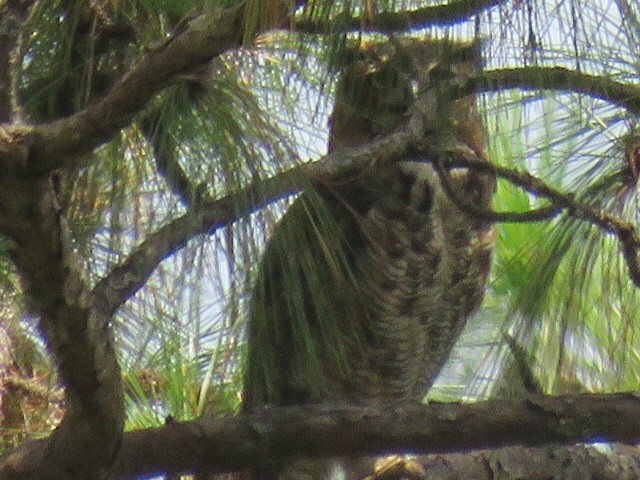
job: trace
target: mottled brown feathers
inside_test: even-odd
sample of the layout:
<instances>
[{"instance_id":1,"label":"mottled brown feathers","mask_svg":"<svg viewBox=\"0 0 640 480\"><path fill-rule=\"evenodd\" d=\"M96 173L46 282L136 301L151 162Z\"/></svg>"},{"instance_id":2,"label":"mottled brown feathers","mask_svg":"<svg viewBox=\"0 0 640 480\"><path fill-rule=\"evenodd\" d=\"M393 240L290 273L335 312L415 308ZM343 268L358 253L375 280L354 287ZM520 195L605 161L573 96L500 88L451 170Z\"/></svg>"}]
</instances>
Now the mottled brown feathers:
<instances>
[{"instance_id":1,"label":"mottled brown feathers","mask_svg":"<svg viewBox=\"0 0 640 480\"><path fill-rule=\"evenodd\" d=\"M490 268L493 233L491 226L466 215L448 199L432 166L421 158L411 158L380 170L366 172L355 179L304 193L284 216L268 246L255 284L248 329L248 356L244 396L246 411L268 404L283 405L316 402L356 402L368 404L420 400L433 383L470 315L480 306ZM485 133L472 96L451 101L442 86L461 82L480 67L479 45L436 40L398 40L385 44L371 45L356 51L342 69L330 122L330 151L357 146L388 133L404 123L413 107L426 110L425 137L441 143L466 146L483 158L485 154ZM454 187L478 206L489 205L494 186L492 179L460 169L453 176Z\"/></svg>"}]
</instances>

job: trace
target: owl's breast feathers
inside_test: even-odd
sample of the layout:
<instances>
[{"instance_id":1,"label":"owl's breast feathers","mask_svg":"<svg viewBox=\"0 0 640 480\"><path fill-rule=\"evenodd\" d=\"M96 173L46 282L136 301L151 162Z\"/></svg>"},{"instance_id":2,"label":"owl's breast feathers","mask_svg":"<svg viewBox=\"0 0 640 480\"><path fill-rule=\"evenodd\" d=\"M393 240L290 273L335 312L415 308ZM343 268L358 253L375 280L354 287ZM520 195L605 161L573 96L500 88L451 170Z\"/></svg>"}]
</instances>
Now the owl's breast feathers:
<instances>
[{"instance_id":1,"label":"owl's breast feathers","mask_svg":"<svg viewBox=\"0 0 640 480\"><path fill-rule=\"evenodd\" d=\"M353 182L334 188L325 186L316 192L324 205L303 196L287 213L269 247L262 272L263 288L254 292L253 311L270 319L267 325L252 324L249 336L264 336L263 341L269 342L269 359L257 354L249 368L260 375L246 381L245 392L246 408L253 404L291 404L330 401L382 402L390 400L420 400L447 359L451 349L470 315L477 309L482 299L491 263L493 228L463 213L447 197L433 168L426 162L408 160L392 166L370 179L368 174ZM478 194L476 185L468 185L474 194Z\"/></svg>"},{"instance_id":2,"label":"owl's breast feathers","mask_svg":"<svg viewBox=\"0 0 640 480\"><path fill-rule=\"evenodd\" d=\"M368 171L349 181L323 184L301 196L284 216L267 248L254 290L248 334L249 353L245 381L245 410L263 404L291 404L332 401L376 403L391 400L420 400L440 371L469 316L480 306L490 269L493 239L491 226L462 212L445 194L434 169L425 159L411 158L375 171ZM360 81L370 89L349 97L352 80L346 73L339 90L331 122L330 149L359 145L393 129L407 116L411 86L406 77L385 66L383 80L367 77ZM440 129L447 142L461 143L483 157L484 153L484 132L475 107L475 98L469 97L450 105L444 128L437 124L443 111L435 111L433 131ZM489 207L494 187L492 179L460 169L452 175L457 190L477 206ZM395 93L385 104L384 93L375 88L391 89L397 81ZM382 110L379 122L371 117L376 110Z\"/></svg>"},{"instance_id":3,"label":"owl's breast feathers","mask_svg":"<svg viewBox=\"0 0 640 480\"><path fill-rule=\"evenodd\" d=\"M451 349L470 315L478 308L483 296L490 267L493 242L493 230L490 225L467 216L449 200L433 167L422 159L408 160L391 167L379 181L368 181L368 185L379 185L377 194L369 192L368 198L375 198L366 209L343 211L353 223L347 243L354 248L351 265L362 304L367 358L354 361L350 378L343 379L344 388L336 397L345 397L360 401L401 399L418 400L425 394L448 357ZM491 196L478 191L478 185L461 182L466 172L458 172L457 180L469 190L465 193L486 198ZM339 195L343 202L349 203L349 191Z\"/></svg>"}]
</instances>

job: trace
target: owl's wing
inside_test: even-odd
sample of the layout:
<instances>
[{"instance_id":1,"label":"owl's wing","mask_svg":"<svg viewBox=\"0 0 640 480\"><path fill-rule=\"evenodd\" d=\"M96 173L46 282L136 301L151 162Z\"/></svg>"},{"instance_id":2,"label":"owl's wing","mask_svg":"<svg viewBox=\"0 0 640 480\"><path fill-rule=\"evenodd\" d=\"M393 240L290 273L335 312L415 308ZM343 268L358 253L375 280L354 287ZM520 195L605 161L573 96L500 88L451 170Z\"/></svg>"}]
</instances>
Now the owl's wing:
<instances>
[{"instance_id":1,"label":"owl's wing","mask_svg":"<svg viewBox=\"0 0 640 480\"><path fill-rule=\"evenodd\" d=\"M375 194L365 178L350 182L351 188L341 185L320 185L306 191L292 205L277 225L266 249L257 276L251 301L247 340L250 347L247 358L244 392L245 408L251 409L254 404L290 404L307 403L314 398L319 398L329 385L348 375L349 365L361 349L366 327L364 299L359 289L360 275L354 268L365 244L360 219L373 207Z\"/></svg>"}]
</instances>

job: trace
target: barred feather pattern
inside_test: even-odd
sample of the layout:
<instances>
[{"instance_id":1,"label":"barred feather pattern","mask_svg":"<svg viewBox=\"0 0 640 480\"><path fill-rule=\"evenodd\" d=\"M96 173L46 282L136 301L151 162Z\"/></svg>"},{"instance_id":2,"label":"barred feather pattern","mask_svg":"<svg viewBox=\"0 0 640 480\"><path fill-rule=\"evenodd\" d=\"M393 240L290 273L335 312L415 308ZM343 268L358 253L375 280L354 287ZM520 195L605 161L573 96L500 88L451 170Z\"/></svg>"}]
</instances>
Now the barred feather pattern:
<instances>
[{"instance_id":1,"label":"barred feather pattern","mask_svg":"<svg viewBox=\"0 0 640 480\"><path fill-rule=\"evenodd\" d=\"M330 314L340 317L342 337L322 340L322 317L312 311L308 312L315 344L328 350L338 342L351 348L344 370L320 352L325 370L319 372L308 366L312 351L294 344L295 333L290 330L294 320L284 304L285 291L272 292L283 285L271 285L271 294L258 300L267 304L262 313L273 318L270 355L276 358L275 376L247 376L245 383L245 411L269 404L355 403L386 408L393 402L417 402L423 398L447 359L468 318L480 305L490 268L494 232L490 225L469 217L454 205L443 191L436 173L427 162L407 161L394 166L384 177L384 189L368 193L375 199L364 212L338 208L341 224L350 223L345 242L352 253L349 268L354 278L345 281L340 275L324 277L322 297L336 309ZM278 480L319 480L327 478L335 465L330 461L302 460L285 466L277 475ZM307 259L307 263L321 269L326 267L324 255L320 253L314 237L306 252L289 251ZM342 468L352 473L347 478L357 478L371 466L367 462L350 459L340 461ZM275 394L269 394L269 382L278 385ZM248 367L254 371L261 368L255 363ZM305 290L305 280L301 275L300 283ZM281 278L271 273L271 281ZM351 300L353 305L342 305Z\"/></svg>"},{"instance_id":2,"label":"barred feather pattern","mask_svg":"<svg viewBox=\"0 0 640 480\"><path fill-rule=\"evenodd\" d=\"M357 403L381 407L393 402L421 401L445 363L468 318L481 304L491 264L494 231L491 225L467 215L448 198L432 165L423 158L410 158L379 170L363 172L356 177L317 186L297 200L279 223L263 257L253 293L247 336L248 349L243 398L243 411L251 411L262 406L319 403ZM394 57L377 66L355 64L355 80L344 72L331 121L330 151L356 146L392 130L405 120L412 106L412 82L421 79L402 58L390 73L387 67L395 61ZM433 119L425 125L425 135L452 146L461 146L484 156L484 132L472 96L442 106L434 88L428 104L433 106ZM481 207L489 207L495 186L494 178L463 169L452 171L452 183L462 197ZM278 479L325 479L333 467L329 462L304 460L274 470ZM468 71L465 63L451 66L453 72ZM432 59L423 54L419 62L427 65ZM347 91L355 85L359 88L355 97Z\"/></svg>"},{"instance_id":3,"label":"barred feather pattern","mask_svg":"<svg viewBox=\"0 0 640 480\"><path fill-rule=\"evenodd\" d=\"M355 270L359 275L363 295L369 311L368 318L372 338L368 349L370 357L365 368L353 368L356 372L344 391L333 400L348 397L360 402L419 401L424 396L445 362L468 317L480 305L490 267L493 232L489 226L473 220L453 205L442 189L437 175L431 166L424 162L402 162L396 171L402 190L395 202L384 195L361 220L361 227L368 241L355 262Z\"/></svg>"}]
</instances>

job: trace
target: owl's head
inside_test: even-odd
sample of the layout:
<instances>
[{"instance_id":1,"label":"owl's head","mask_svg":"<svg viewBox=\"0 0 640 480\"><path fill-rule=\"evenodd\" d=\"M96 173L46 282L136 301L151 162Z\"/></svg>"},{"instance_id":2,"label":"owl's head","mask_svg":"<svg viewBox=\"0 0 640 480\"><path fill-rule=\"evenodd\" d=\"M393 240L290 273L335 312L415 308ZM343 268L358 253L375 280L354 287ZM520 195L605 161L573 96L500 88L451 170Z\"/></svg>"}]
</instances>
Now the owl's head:
<instances>
[{"instance_id":1,"label":"owl's head","mask_svg":"<svg viewBox=\"0 0 640 480\"><path fill-rule=\"evenodd\" d=\"M340 78L337 85L335 105L330 121L331 130L330 149L361 145L380 135L388 134L397 128L405 121L416 98L430 91L434 110L450 111L455 113L450 120L454 121L460 114L458 105L464 105L463 114L476 102L472 97L454 101L455 105L437 105L446 101L446 85L459 86L481 69L482 65L480 42L463 42L444 39L421 39L410 37L393 37L386 42L360 40L347 46L334 64L340 71Z\"/></svg>"},{"instance_id":2,"label":"owl's head","mask_svg":"<svg viewBox=\"0 0 640 480\"><path fill-rule=\"evenodd\" d=\"M449 39L434 39L424 40L413 38L392 38L389 42L395 46L397 61L402 62L407 70L411 70L413 79L418 83L418 89L425 89L440 86L446 82L453 82L461 85L469 78L479 72L483 66L481 51L481 43L478 39L470 42L457 41Z\"/></svg>"}]
</instances>

